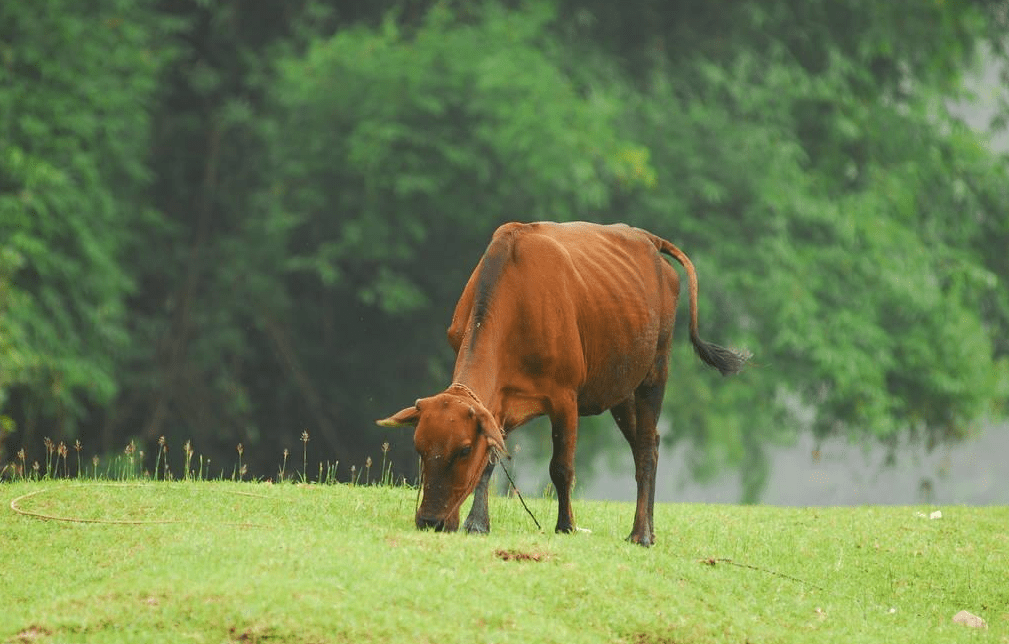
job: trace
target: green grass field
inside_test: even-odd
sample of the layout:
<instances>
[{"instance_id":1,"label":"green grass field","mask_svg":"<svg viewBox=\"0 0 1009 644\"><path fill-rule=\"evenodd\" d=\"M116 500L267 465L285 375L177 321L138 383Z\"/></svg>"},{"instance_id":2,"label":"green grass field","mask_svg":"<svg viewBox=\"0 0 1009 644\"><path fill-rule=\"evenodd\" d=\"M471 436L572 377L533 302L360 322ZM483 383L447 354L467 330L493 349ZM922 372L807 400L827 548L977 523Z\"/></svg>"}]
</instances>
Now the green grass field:
<instances>
[{"instance_id":1,"label":"green grass field","mask_svg":"<svg viewBox=\"0 0 1009 644\"><path fill-rule=\"evenodd\" d=\"M411 524L417 493L409 488L214 482L112 484L53 481L0 484L0 642L439 642L687 644L697 642L1009 642L1009 508L943 507L941 520L922 517L936 508L882 507L798 509L684 504L656 507L657 546L647 550L624 542L634 512L630 503L576 502L578 524L592 531L569 535L538 532L516 498L492 498L493 533L489 536L417 532ZM554 525L554 502L537 498L528 503L544 526ZM987 620L984 631L953 623L951 617L963 608ZM18 509L74 521L45 519L16 513L9 505L14 499Z\"/></svg>"}]
</instances>

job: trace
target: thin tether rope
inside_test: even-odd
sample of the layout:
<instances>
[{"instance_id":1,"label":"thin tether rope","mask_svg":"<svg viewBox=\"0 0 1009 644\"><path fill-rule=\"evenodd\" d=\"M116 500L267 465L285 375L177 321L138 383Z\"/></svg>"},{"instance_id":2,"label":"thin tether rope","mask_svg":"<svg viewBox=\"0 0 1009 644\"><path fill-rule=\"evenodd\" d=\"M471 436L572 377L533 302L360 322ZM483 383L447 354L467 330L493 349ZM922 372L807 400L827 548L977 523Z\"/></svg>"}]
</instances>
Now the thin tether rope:
<instances>
[{"instance_id":1,"label":"thin tether rope","mask_svg":"<svg viewBox=\"0 0 1009 644\"><path fill-rule=\"evenodd\" d=\"M252 527L261 528L272 527L265 524L260 524L241 522L214 522L174 519L129 520L107 519L92 519L69 516L60 516L23 509L19 506L20 502L43 493L51 491L56 488L50 487L33 491L12 499L9 505L12 511L20 515L44 520L88 524L133 525L199 524L218 525L236 527ZM149 484L143 483L100 483L90 482L77 485L73 487L103 486L108 487L154 487ZM230 491L229 494L248 496L256 498L271 498L267 496L244 492Z\"/></svg>"},{"instance_id":2,"label":"thin tether rope","mask_svg":"<svg viewBox=\"0 0 1009 644\"><path fill-rule=\"evenodd\" d=\"M526 504L519 490L515 484L508 470L505 466L503 461L498 462L505 473L512 488L518 497L523 507L532 519L538 529L542 532L542 527L530 509Z\"/></svg>"}]
</instances>

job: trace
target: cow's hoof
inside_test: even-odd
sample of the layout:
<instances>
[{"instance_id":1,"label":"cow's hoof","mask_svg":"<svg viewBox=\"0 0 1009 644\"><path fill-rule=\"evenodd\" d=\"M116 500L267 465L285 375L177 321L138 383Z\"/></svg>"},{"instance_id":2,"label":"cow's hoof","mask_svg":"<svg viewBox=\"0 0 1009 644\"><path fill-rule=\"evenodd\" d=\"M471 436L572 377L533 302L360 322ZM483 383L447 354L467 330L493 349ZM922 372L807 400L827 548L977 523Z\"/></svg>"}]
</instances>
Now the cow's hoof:
<instances>
[{"instance_id":1,"label":"cow's hoof","mask_svg":"<svg viewBox=\"0 0 1009 644\"><path fill-rule=\"evenodd\" d=\"M627 541L637 544L643 547L649 547L653 545L655 540L653 535L639 535L633 533L627 537Z\"/></svg>"},{"instance_id":2,"label":"cow's hoof","mask_svg":"<svg viewBox=\"0 0 1009 644\"><path fill-rule=\"evenodd\" d=\"M464 524L464 530L469 534L488 534L490 531L489 523L467 520Z\"/></svg>"}]
</instances>

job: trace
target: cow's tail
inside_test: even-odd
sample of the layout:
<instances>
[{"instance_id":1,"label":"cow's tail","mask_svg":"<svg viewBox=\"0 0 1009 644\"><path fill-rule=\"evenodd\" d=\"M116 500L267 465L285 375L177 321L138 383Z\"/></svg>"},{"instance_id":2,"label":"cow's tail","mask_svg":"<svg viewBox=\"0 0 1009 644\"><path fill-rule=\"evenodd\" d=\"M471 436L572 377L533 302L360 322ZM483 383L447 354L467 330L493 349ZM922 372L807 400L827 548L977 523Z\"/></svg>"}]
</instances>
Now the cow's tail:
<instances>
[{"instance_id":1,"label":"cow's tail","mask_svg":"<svg viewBox=\"0 0 1009 644\"><path fill-rule=\"evenodd\" d=\"M689 311L689 327L690 339L698 355L702 361L718 370L723 375L738 374L752 355L747 351L738 351L730 349L702 340L699 336L697 306L698 289L695 269L690 259L677 246L666 240L648 233L651 239L659 251L672 257L684 267L688 277Z\"/></svg>"}]
</instances>

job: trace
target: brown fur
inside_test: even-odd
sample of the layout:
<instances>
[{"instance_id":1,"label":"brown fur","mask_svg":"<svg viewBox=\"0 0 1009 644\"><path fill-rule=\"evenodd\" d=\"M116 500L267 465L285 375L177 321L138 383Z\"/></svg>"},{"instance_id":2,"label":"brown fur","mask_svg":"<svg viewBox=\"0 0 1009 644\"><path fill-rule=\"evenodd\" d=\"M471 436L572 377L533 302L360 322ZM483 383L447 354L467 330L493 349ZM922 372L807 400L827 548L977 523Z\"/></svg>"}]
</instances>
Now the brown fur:
<instances>
[{"instance_id":1,"label":"brown fur","mask_svg":"<svg viewBox=\"0 0 1009 644\"><path fill-rule=\"evenodd\" d=\"M424 498L416 517L418 527L457 529L459 505L472 491L477 490L466 526L469 531L488 532L487 494L494 453L504 452L503 436L536 416L547 415L552 424L553 450L549 471L558 495L557 531L570 532L575 526L570 503L579 416L610 411L633 451L639 495L630 540L647 546L655 541L652 520L658 440L656 425L668 372L667 363L679 291L679 275L659 253L670 255L683 265L688 276L691 341L702 360L726 374L738 372L749 356L702 341L697 332L697 280L691 261L676 246L647 232L620 224L605 226L581 222L561 224L544 222L527 224L512 223L499 227L459 299L447 336L457 355L452 387L378 423L416 426L415 443L423 464Z\"/></svg>"}]
</instances>

